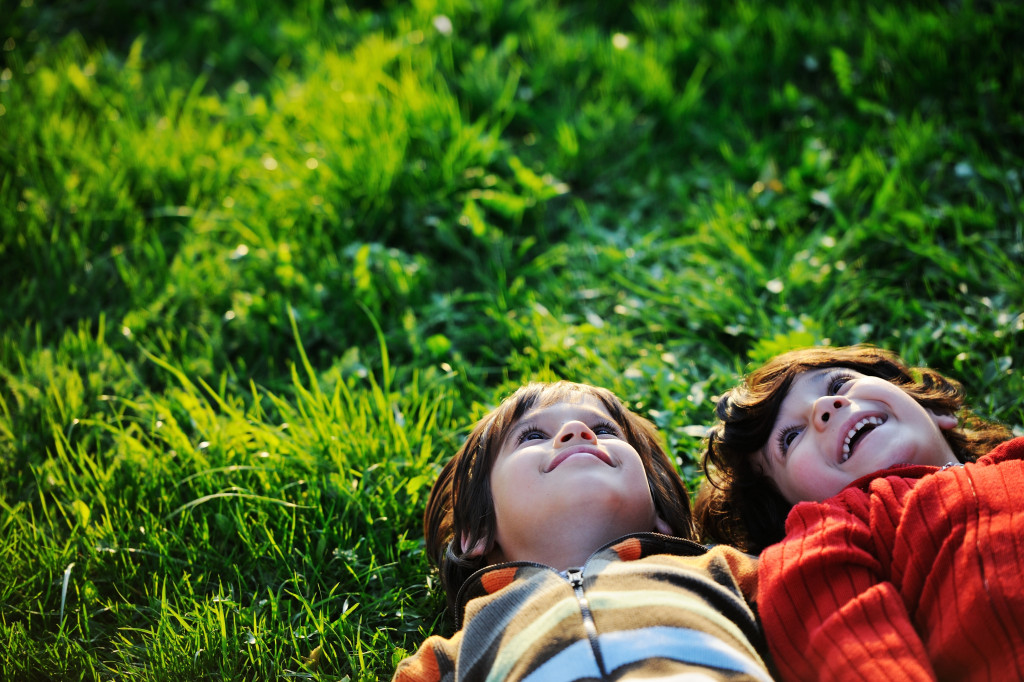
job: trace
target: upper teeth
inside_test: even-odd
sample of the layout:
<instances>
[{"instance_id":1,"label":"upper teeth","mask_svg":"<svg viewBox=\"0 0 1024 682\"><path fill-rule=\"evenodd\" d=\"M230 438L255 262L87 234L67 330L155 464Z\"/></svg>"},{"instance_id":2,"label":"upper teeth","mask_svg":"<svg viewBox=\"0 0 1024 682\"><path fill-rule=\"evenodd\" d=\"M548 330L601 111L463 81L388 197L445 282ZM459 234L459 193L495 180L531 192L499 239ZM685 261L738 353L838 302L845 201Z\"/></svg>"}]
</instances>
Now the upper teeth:
<instances>
[{"instance_id":1,"label":"upper teeth","mask_svg":"<svg viewBox=\"0 0 1024 682\"><path fill-rule=\"evenodd\" d=\"M850 444L855 435L865 426L869 424L877 426L885 422L880 417L866 417L855 424L848 432L844 441L842 451L842 461L844 462L850 457Z\"/></svg>"}]
</instances>

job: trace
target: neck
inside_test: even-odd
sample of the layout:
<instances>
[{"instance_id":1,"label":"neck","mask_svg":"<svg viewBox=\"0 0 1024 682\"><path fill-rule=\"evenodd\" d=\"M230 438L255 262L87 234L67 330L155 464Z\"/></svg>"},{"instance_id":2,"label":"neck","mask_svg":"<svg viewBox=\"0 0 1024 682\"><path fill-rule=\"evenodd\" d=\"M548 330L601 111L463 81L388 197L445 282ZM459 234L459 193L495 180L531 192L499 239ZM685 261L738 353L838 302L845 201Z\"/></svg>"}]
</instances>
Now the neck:
<instances>
[{"instance_id":1,"label":"neck","mask_svg":"<svg viewBox=\"0 0 1024 682\"><path fill-rule=\"evenodd\" d=\"M615 525L596 527L591 523L563 523L556 527L542 530L526 546L519 548L513 547L506 549L497 546L488 557L489 564L511 561L529 561L549 566L560 571L575 567L581 567L592 554L605 545L630 532L637 532L638 529L622 529Z\"/></svg>"}]
</instances>

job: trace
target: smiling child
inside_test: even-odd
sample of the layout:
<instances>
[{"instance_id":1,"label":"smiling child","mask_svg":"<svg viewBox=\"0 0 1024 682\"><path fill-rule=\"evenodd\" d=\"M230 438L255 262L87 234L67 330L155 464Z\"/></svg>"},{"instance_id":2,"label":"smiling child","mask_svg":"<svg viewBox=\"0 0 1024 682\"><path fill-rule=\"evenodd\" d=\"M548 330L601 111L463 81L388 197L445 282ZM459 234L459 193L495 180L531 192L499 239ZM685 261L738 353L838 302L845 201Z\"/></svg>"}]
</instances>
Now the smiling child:
<instances>
[{"instance_id":1,"label":"smiling child","mask_svg":"<svg viewBox=\"0 0 1024 682\"><path fill-rule=\"evenodd\" d=\"M717 406L718 423L710 430L704 461L707 478L698 497L696 515L705 537L760 553L758 607L775 666L783 679L1007 680L1024 678L1024 438L1011 439L1009 428L979 419L964 407L961 385L931 369L907 367L896 355L870 346L801 349L776 357L722 397Z\"/></svg>"},{"instance_id":2,"label":"smiling child","mask_svg":"<svg viewBox=\"0 0 1024 682\"><path fill-rule=\"evenodd\" d=\"M427 552L440 571L451 614L461 628L450 638L431 636L396 671L394 680L552 680L607 679L769 680L758 623L747 600L757 590L755 558L728 547L709 549L695 542L687 492L651 423L628 410L610 391L583 384L558 382L523 386L477 424L458 453L446 464L433 488L424 518Z\"/></svg>"}]
</instances>

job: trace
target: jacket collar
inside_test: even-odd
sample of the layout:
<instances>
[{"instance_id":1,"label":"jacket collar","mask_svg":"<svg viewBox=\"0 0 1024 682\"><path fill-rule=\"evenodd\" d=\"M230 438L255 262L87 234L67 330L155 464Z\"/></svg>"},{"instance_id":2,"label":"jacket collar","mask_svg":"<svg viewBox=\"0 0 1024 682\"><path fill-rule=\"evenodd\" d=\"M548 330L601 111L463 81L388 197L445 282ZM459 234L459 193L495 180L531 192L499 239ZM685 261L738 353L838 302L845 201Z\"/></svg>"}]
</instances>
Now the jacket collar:
<instances>
[{"instance_id":1,"label":"jacket collar","mask_svg":"<svg viewBox=\"0 0 1024 682\"><path fill-rule=\"evenodd\" d=\"M708 547L694 541L652 532L625 535L608 543L592 553L583 566L584 574L595 571L600 564L617 561L633 561L655 554L671 554L687 556L703 555ZM557 570L542 563L519 561L496 564L482 568L471 575L461 587L456 603L457 615L457 627L461 627L465 608L470 600L497 592L518 579L539 573L559 574Z\"/></svg>"}]
</instances>

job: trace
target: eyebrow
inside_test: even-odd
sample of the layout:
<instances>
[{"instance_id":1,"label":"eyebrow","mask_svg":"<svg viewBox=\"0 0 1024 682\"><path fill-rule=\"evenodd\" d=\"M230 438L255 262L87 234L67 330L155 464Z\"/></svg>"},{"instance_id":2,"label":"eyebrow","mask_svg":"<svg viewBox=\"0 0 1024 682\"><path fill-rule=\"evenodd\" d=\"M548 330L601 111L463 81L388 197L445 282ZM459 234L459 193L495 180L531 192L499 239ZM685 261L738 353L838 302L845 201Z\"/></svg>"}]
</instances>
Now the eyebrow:
<instances>
[{"instance_id":1,"label":"eyebrow","mask_svg":"<svg viewBox=\"0 0 1024 682\"><path fill-rule=\"evenodd\" d=\"M586 415L603 419L618 423L616 420L602 405L589 404L585 402L579 404L573 403L572 407L576 408ZM532 408L521 416L514 424L518 424L522 422L535 421L542 416L541 414L560 402L563 403L566 401L555 401L557 402Z\"/></svg>"},{"instance_id":2,"label":"eyebrow","mask_svg":"<svg viewBox=\"0 0 1024 682\"><path fill-rule=\"evenodd\" d=\"M794 384L802 378L807 378L805 383L815 390L821 390L822 386L826 383L826 379L834 372L843 368L836 366L829 365L808 370L794 377L783 399L783 403L789 397L792 392Z\"/></svg>"},{"instance_id":3,"label":"eyebrow","mask_svg":"<svg viewBox=\"0 0 1024 682\"><path fill-rule=\"evenodd\" d=\"M831 366L819 367L805 373L811 375L810 380L816 384L822 383L823 379L833 372L835 370L839 367L829 365Z\"/></svg>"}]
</instances>

